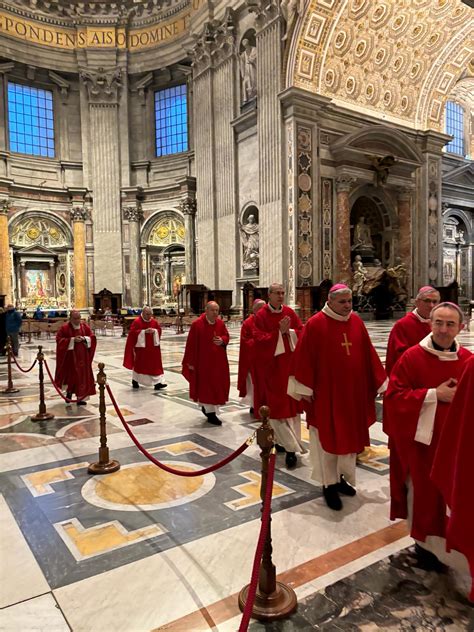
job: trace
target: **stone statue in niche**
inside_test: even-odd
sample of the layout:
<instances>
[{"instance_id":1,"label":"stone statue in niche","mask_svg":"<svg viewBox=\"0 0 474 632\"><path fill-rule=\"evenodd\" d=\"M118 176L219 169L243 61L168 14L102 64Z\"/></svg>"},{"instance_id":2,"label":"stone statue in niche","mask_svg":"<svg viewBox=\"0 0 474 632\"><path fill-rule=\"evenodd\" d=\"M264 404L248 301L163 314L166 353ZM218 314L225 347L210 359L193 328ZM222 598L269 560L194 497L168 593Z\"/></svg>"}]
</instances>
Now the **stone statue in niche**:
<instances>
[{"instance_id":1,"label":"stone statue in niche","mask_svg":"<svg viewBox=\"0 0 474 632\"><path fill-rule=\"evenodd\" d=\"M240 229L243 247L243 270L252 271L257 271L259 266L259 226L254 214L249 214L245 224L241 224Z\"/></svg>"},{"instance_id":2,"label":"stone statue in niche","mask_svg":"<svg viewBox=\"0 0 474 632\"><path fill-rule=\"evenodd\" d=\"M293 25L296 20L298 16L303 14L304 8L305 0L281 0L281 6L280 4L281 11L286 23L285 33L282 39L284 41L286 40L293 27Z\"/></svg>"},{"instance_id":3,"label":"stone statue in niche","mask_svg":"<svg viewBox=\"0 0 474 632\"><path fill-rule=\"evenodd\" d=\"M242 88L243 104L248 102L256 97L257 79L257 51L255 46L250 43L249 39L246 38L242 40L243 51L240 54L240 70L242 81Z\"/></svg>"},{"instance_id":4,"label":"stone statue in niche","mask_svg":"<svg viewBox=\"0 0 474 632\"><path fill-rule=\"evenodd\" d=\"M353 278L352 289L353 293L357 296L361 296L363 286L367 278L367 270L364 266L360 255L356 255L353 264Z\"/></svg>"},{"instance_id":5,"label":"stone statue in niche","mask_svg":"<svg viewBox=\"0 0 474 632\"><path fill-rule=\"evenodd\" d=\"M361 216L358 222L355 226L354 231L354 236L353 241L352 250L359 251L370 251L373 255L374 247L372 240L370 226L365 223L365 217Z\"/></svg>"}]
</instances>

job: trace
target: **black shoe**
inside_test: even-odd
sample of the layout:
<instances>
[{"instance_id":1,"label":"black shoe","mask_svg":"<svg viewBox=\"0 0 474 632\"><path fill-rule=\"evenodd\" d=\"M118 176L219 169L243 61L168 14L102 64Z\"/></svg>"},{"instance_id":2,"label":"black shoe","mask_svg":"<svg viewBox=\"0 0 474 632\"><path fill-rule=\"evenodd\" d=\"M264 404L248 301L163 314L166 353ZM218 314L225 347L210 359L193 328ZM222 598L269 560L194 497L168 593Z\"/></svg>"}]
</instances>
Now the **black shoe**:
<instances>
[{"instance_id":1,"label":"black shoe","mask_svg":"<svg viewBox=\"0 0 474 632\"><path fill-rule=\"evenodd\" d=\"M72 398L72 392L67 391L66 394L66 396L67 400L71 400ZM70 402L65 402L68 403L72 403Z\"/></svg>"},{"instance_id":2,"label":"black shoe","mask_svg":"<svg viewBox=\"0 0 474 632\"><path fill-rule=\"evenodd\" d=\"M201 410L203 414L207 417L208 417L208 414L203 406L201 406Z\"/></svg>"},{"instance_id":3,"label":"black shoe","mask_svg":"<svg viewBox=\"0 0 474 632\"><path fill-rule=\"evenodd\" d=\"M249 410L250 415L253 415L254 413L254 409L252 406Z\"/></svg>"},{"instance_id":4,"label":"black shoe","mask_svg":"<svg viewBox=\"0 0 474 632\"><path fill-rule=\"evenodd\" d=\"M77 402L78 407L79 406L83 406L87 405L87 402L85 401L81 401L83 400Z\"/></svg>"},{"instance_id":5,"label":"black shoe","mask_svg":"<svg viewBox=\"0 0 474 632\"><path fill-rule=\"evenodd\" d=\"M275 444L275 448L277 453L286 453L286 451L284 447L278 444Z\"/></svg>"},{"instance_id":6,"label":"black shoe","mask_svg":"<svg viewBox=\"0 0 474 632\"><path fill-rule=\"evenodd\" d=\"M293 469L296 467L297 463L297 458L295 452L286 452L285 462L288 469Z\"/></svg>"},{"instance_id":7,"label":"black shoe","mask_svg":"<svg viewBox=\"0 0 474 632\"><path fill-rule=\"evenodd\" d=\"M160 390L166 388L167 388L167 384L161 383L157 383L159 384L155 384L154 389L155 390Z\"/></svg>"},{"instance_id":8,"label":"black shoe","mask_svg":"<svg viewBox=\"0 0 474 632\"><path fill-rule=\"evenodd\" d=\"M448 572L448 567L439 560L436 555L421 546L417 543L415 543L415 553L419 563L419 567L427 571L432 571L443 574Z\"/></svg>"},{"instance_id":9,"label":"black shoe","mask_svg":"<svg viewBox=\"0 0 474 632\"><path fill-rule=\"evenodd\" d=\"M343 475L340 476L340 481L337 485L337 490L339 494L341 494L352 497L356 495L356 489L345 480Z\"/></svg>"},{"instance_id":10,"label":"black shoe","mask_svg":"<svg viewBox=\"0 0 474 632\"><path fill-rule=\"evenodd\" d=\"M136 380L132 380L132 386L134 389L138 389L139 388L139 384Z\"/></svg>"},{"instance_id":11,"label":"black shoe","mask_svg":"<svg viewBox=\"0 0 474 632\"><path fill-rule=\"evenodd\" d=\"M215 413L208 413L207 416L207 420L210 424L218 426L220 426L222 425L222 421L217 417Z\"/></svg>"},{"instance_id":12,"label":"black shoe","mask_svg":"<svg viewBox=\"0 0 474 632\"><path fill-rule=\"evenodd\" d=\"M335 484L327 486L323 486L323 493L327 506L333 510L338 511L342 509L342 502L338 494L337 487L338 489L338 484Z\"/></svg>"}]
</instances>

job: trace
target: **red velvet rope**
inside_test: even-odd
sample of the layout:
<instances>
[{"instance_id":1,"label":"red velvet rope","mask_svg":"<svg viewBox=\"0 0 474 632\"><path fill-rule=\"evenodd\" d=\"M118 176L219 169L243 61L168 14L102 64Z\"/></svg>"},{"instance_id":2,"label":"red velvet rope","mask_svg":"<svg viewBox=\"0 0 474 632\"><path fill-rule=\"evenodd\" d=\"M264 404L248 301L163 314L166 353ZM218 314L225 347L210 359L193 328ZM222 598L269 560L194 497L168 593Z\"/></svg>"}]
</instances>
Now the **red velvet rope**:
<instances>
[{"instance_id":1,"label":"red velvet rope","mask_svg":"<svg viewBox=\"0 0 474 632\"><path fill-rule=\"evenodd\" d=\"M172 468L162 463L152 456L139 442L136 438L123 417L112 392L109 385L107 383L106 388L110 398L118 416L130 438L139 450L143 454L153 463L160 468L168 473L186 477L192 477L201 476L214 471L224 466L233 460L247 449L250 444L245 442L234 452L221 461L202 470L186 472L182 470Z\"/></svg>"},{"instance_id":2,"label":"red velvet rope","mask_svg":"<svg viewBox=\"0 0 474 632\"><path fill-rule=\"evenodd\" d=\"M45 358L43 361L50 380L54 387L57 392L63 400L69 403L76 403L80 400L76 399L70 399L63 395L62 391L60 389L56 384L50 370L46 360Z\"/></svg>"},{"instance_id":3,"label":"red velvet rope","mask_svg":"<svg viewBox=\"0 0 474 632\"><path fill-rule=\"evenodd\" d=\"M35 359L32 365L27 369L23 369L19 364L15 356L12 354L11 356L13 359L16 366L21 372L26 373L30 372L33 369L37 362L37 359Z\"/></svg>"},{"instance_id":4,"label":"red velvet rope","mask_svg":"<svg viewBox=\"0 0 474 632\"><path fill-rule=\"evenodd\" d=\"M254 558L250 583L245 606L239 630L239 632L246 632L248 628L254 605L259 577L260 565L264 546L268 530L271 508L271 503L275 466L276 455L271 453L269 461L267 480L261 520L261 527Z\"/></svg>"}]
</instances>

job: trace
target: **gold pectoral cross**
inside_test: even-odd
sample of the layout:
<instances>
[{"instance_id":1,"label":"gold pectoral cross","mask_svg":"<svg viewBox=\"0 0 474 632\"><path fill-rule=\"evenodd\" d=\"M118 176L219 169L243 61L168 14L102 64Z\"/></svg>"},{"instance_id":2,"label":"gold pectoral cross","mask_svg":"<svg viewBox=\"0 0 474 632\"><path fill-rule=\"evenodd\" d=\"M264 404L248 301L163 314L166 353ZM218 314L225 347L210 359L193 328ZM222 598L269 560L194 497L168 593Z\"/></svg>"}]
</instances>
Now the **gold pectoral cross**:
<instances>
[{"instance_id":1,"label":"gold pectoral cross","mask_svg":"<svg viewBox=\"0 0 474 632\"><path fill-rule=\"evenodd\" d=\"M349 357L351 355L350 352L349 347L352 346L352 343L348 341L346 333L343 333L344 341L345 342L341 343L341 346L345 347L346 351L346 353Z\"/></svg>"}]
</instances>

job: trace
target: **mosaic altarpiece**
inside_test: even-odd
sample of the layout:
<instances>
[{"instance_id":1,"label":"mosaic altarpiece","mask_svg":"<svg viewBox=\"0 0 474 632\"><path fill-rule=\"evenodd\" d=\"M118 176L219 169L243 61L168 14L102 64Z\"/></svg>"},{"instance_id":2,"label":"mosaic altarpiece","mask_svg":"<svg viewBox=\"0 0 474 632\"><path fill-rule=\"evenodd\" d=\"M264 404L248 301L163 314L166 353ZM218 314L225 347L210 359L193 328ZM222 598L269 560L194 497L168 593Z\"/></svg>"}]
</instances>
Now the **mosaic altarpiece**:
<instances>
[{"instance_id":1,"label":"mosaic altarpiece","mask_svg":"<svg viewBox=\"0 0 474 632\"><path fill-rule=\"evenodd\" d=\"M182 284L186 283L185 272L185 230L184 223L181 217L174 213L160 213L157 220L152 226L146 239L146 244L142 251L142 262L144 297L144 302L156 307L177 305L177 298Z\"/></svg>"},{"instance_id":2,"label":"mosaic altarpiece","mask_svg":"<svg viewBox=\"0 0 474 632\"><path fill-rule=\"evenodd\" d=\"M32 215L28 214L13 222L10 231L10 243L12 248L14 276L14 291L16 299L22 306L31 307L38 305L49 307L67 307L71 302L73 281L71 273L73 262L72 241L67 228L56 221L43 215Z\"/></svg>"}]
</instances>

